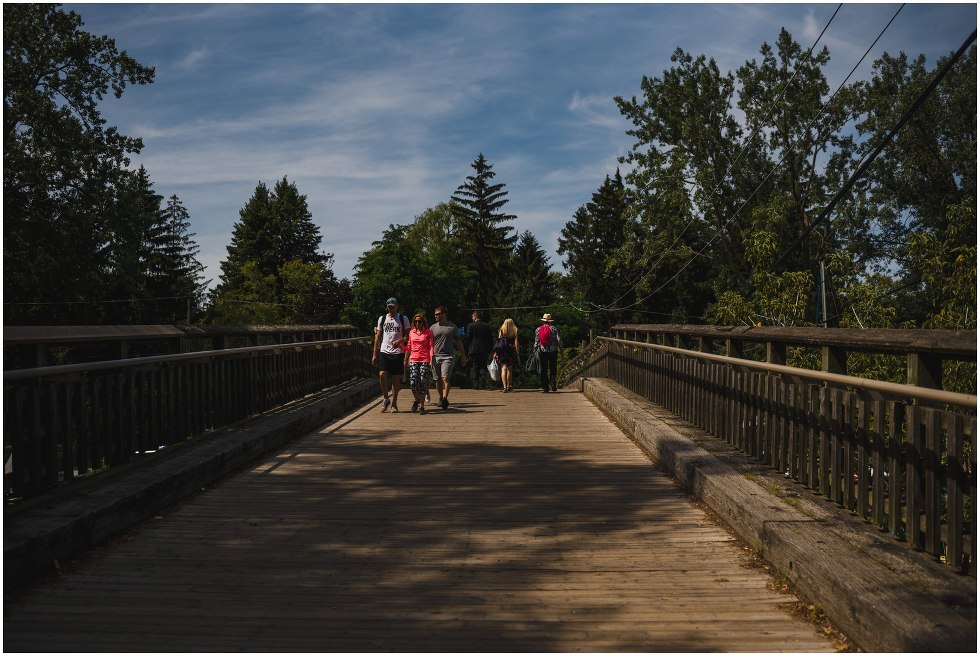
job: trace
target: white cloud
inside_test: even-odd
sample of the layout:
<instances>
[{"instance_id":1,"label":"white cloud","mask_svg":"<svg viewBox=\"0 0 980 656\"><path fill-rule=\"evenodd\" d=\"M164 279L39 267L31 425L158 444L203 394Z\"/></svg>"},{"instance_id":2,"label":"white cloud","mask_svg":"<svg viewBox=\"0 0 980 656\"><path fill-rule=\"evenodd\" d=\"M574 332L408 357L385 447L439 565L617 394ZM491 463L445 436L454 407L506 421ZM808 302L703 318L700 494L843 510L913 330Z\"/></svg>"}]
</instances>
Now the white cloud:
<instances>
[{"instance_id":1,"label":"white cloud","mask_svg":"<svg viewBox=\"0 0 980 656\"><path fill-rule=\"evenodd\" d=\"M202 46L191 51L177 63L177 67L182 70L192 70L197 68L199 63L208 59L211 55L211 49L206 46Z\"/></svg>"},{"instance_id":2,"label":"white cloud","mask_svg":"<svg viewBox=\"0 0 980 656\"><path fill-rule=\"evenodd\" d=\"M610 95L602 94L581 95L577 90L568 105L569 111L574 115L588 124L619 132L629 126Z\"/></svg>"}]
</instances>

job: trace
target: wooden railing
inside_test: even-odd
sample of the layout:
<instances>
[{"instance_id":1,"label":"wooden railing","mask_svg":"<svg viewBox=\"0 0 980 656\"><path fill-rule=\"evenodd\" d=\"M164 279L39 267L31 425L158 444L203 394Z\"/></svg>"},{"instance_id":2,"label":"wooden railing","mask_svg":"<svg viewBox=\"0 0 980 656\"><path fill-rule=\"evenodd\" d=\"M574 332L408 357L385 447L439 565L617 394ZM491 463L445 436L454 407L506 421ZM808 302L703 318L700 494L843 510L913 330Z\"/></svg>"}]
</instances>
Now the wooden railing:
<instances>
[{"instance_id":1,"label":"wooden railing","mask_svg":"<svg viewBox=\"0 0 980 656\"><path fill-rule=\"evenodd\" d=\"M73 326L4 326L4 370L71 364L134 357L143 357L231 348L351 338L358 337L358 329L348 324L326 325L242 325L95 325Z\"/></svg>"},{"instance_id":2,"label":"wooden railing","mask_svg":"<svg viewBox=\"0 0 980 656\"><path fill-rule=\"evenodd\" d=\"M879 381L738 358L640 340L601 337L593 358L576 375L608 377L733 445L741 451L952 566L977 574L973 548L976 543L976 396L920 386ZM958 359L969 353L969 336L956 335L945 350L931 339L917 342L930 360ZM617 329L612 333L634 337L659 334L660 327L647 331ZM891 341L883 346L896 353L900 346ZM784 343L800 343L784 332ZM874 344L864 343L860 350L873 350ZM923 356L911 352L910 362ZM976 345L975 330L972 338L974 358Z\"/></svg>"},{"instance_id":3,"label":"wooden railing","mask_svg":"<svg viewBox=\"0 0 980 656\"><path fill-rule=\"evenodd\" d=\"M240 420L338 384L370 375L370 339L353 338L161 356L9 371L4 372L4 403L5 497L9 499L35 496L56 485L86 477Z\"/></svg>"}]
</instances>

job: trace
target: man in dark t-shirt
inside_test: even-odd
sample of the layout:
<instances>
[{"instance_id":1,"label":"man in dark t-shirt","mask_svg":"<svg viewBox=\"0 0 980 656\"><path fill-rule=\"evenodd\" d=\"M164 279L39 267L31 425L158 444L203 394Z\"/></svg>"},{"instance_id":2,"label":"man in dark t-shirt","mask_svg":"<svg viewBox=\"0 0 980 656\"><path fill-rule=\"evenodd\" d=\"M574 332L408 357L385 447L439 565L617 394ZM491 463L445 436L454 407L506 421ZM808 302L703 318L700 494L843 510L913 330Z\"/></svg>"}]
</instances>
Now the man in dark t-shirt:
<instances>
[{"instance_id":1,"label":"man in dark t-shirt","mask_svg":"<svg viewBox=\"0 0 980 656\"><path fill-rule=\"evenodd\" d=\"M471 373L474 389L486 388L487 360L493 346L493 336L491 327L487 324L479 311L473 311L472 316L472 322L467 326L466 331L467 352L471 363Z\"/></svg>"}]
</instances>

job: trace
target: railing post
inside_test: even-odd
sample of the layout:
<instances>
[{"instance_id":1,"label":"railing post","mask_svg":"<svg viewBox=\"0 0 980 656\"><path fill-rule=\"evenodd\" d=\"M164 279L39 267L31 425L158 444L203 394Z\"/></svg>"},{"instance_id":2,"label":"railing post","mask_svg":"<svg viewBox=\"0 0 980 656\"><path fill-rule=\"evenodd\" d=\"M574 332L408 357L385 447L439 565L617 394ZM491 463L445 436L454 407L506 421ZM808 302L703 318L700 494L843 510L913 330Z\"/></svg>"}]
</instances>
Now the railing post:
<instances>
[{"instance_id":1,"label":"railing post","mask_svg":"<svg viewBox=\"0 0 980 656\"><path fill-rule=\"evenodd\" d=\"M726 349L726 356L740 359L744 358L744 346L742 341L730 338L725 339Z\"/></svg>"},{"instance_id":2,"label":"railing post","mask_svg":"<svg viewBox=\"0 0 980 656\"><path fill-rule=\"evenodd\" d=\"M771 364L784 365L786 364L786 347L785 343L779 342L766 342L766 362Z\"/></svg>"},{"instance_id":3,"label":"railing post","mask_svg":"<svg viewBox=\"0 0 980 656\"><path fill-rule=\"evenodd\" d=\"M907 382L911 385L936 389L942 389L942 359L938 356L919 353L908 353L907 358Z\"/></svg>"},{"instance_id":4,"label":"railing post","mask_svg":"<svg viewBox=\"0 0 980 656\"><path fill-rule=\"evenodd\" d=\"M847 375L846 350L839 348L826 346L822 348L822 371L829 373Z\"/></svg>"}]
</instances>

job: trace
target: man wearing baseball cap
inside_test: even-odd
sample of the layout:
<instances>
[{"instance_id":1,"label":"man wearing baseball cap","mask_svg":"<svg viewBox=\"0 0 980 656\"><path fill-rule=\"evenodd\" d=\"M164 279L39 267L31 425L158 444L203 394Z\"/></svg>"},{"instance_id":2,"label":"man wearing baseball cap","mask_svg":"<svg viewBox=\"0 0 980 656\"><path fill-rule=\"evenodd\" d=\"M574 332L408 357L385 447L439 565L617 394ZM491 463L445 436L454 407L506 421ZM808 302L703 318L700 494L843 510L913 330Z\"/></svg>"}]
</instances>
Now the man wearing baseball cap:
<instances>
[{"instance_id":1,"label":"man wearing baseball cap","mask_svg":"<svg viewBox=\"0 0 980 656\"><path fill-rule=\"evenodd\" d=\"M397 400L401 379L404 372L404 347L407 343L408 319L399 313L397 300L393 297L386 300L387 314L380 316L375 328L372 364L379 366L380 383L383 397L381 412L386 412L390 406L393 412L398 412Z\"/></svg>"}]
</instances>

